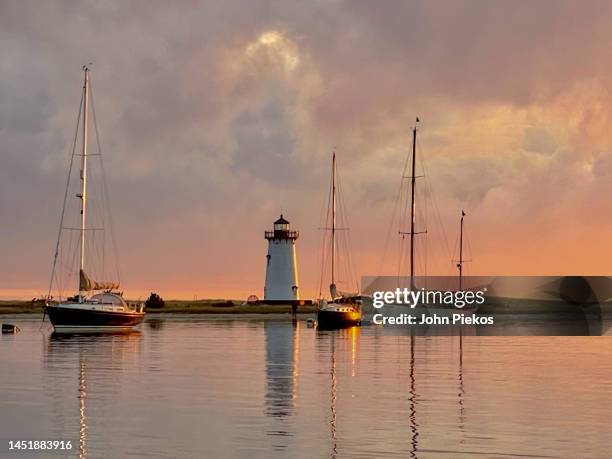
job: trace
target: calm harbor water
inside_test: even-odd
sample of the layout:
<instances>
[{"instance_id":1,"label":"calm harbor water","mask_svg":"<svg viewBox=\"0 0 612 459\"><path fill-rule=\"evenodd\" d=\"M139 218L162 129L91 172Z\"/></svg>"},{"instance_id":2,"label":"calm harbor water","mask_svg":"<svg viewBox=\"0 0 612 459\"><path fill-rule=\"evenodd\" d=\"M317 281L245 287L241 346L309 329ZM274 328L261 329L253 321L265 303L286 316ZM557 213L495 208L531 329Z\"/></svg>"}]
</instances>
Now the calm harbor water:
<instances>
[{"instance_id":1,"label":"calm harbor water","mask_svg":"<svg viewBox=\"0 0 612 459\"><path fill-rule=\"evenodd\" d=\"M17 317L9 320L22 328L21 334L0 337L0 457L50 457L269 458L370 458L394 455L419 458L504 457L606 458L612 456L612 337L560 337L402 336L374 326L338 331L319 331L287 319L226 317L169 316L149 319L136 334L59 337L40 327L40 318ZM8 453L7 441L24 439L71 440L75 447L70 453Z\"/></svg>"}]
</instances>

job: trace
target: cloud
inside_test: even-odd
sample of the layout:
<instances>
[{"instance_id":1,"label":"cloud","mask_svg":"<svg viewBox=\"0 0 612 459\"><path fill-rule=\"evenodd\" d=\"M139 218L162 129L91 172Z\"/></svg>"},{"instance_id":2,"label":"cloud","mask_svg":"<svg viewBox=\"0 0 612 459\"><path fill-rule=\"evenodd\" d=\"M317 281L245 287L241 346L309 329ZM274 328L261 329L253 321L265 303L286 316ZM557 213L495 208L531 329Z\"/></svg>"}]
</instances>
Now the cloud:
<instances>
[{"instance_id":1,"label":"cloud","mask_svg":"<svg viewBox=\"0 0 612 459\"><path fill-rule=\"evenodd\" d=\"M544 128L529 127L525 131L523 148L528 151L533 152L547 154L552 154L556 149L557 145L553 136Z\"/></svg>"},{"instance_id":2,"label":"cloud","mask_svg":"<svg viewBox=\"0 0 612 459\"><path fill-rule=\"evenodd\" d=\"M548 241L564 241L563 217L571 213L582 217L572 222L572 236L595 240L589 212L598 211L597 225L608 225L604 209L612 126L609 53L611 5L605 2L540 1L535 4L492 4L486 1L421 3L352 1L285 3L234 0L225 2L61 2L5 1L0 7L0 211L4 221L0 235L5 264L0 289L36 289L45 284L52 247L81 85L80 65L92 61L95 104L124 266L135 294L153 288L209 295L244 295L262 290L265 243L261 235L282 208L302 233L298 249L305 292L316 290L319 215L326 196L331 150L337 150L354 234L358 272L367 272L384 245L383 236L411 139L410 128L420 115L419 153L438 201L443 224L454 229L457 210L466 206L483 256L483 270L497 268L500 258L538 253L545 259L555 248L542 238L519 238L512 234L548 234ZM575 249L575 269L592 266L592 251ZM551 272L571 265L550 263Z\"/></svg>"}]
</instances>

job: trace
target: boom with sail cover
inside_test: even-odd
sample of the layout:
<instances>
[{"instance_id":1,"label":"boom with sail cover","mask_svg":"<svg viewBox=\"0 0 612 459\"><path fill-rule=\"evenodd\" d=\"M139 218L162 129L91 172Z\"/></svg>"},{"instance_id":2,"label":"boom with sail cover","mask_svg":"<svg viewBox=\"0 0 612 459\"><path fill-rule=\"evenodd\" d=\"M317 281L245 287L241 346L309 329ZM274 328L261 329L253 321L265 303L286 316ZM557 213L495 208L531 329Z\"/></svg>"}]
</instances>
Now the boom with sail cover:
<instances>
[{"instance_id":1,"label":"boom with sail cover","mask_svg":"<svg viewBox=\"0 0 612 459\"><path fill-rule=\"evenodd\" d=\"M120 285L119 283L109 282L99 282L89 278L85 271L81 268L79 276L79 290L82 291L105 290L109 290L118 289Z\"/></svg>"}]
</instances>

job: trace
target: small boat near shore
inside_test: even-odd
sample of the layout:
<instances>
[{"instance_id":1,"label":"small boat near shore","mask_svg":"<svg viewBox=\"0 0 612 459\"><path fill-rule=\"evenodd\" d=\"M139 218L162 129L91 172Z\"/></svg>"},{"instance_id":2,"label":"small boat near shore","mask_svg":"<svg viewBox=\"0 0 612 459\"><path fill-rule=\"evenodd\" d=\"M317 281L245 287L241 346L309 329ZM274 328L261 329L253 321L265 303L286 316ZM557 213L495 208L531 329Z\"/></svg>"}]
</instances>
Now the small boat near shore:
<instances>
[{"instance_id":1,"label":"small boat near shore","mask_svg":"<svg viewBox=\"0 0 612 459\"><path fill-rule=\"evenodd\" d=\"M87 256L91 255L91 259L100 258L103 273L104 256L100 254L100 248L94 247L93 233L103 231L103 227L88 226L88 157L93 155L88 154L88 117L90 93L89 68L85 66L82 99L78 114L82 116L82 151L80 155L76 154L76 135L73 148L65 194L48 295L43 311L49 318L56 332L92 332L129 330L143 321L145 314L143 304L127 302L119 290L119 282L99 282L89 277L85 270ZM55 282L61 283L63 277L56 272L63 263L58 263L63 231L78 231L79 238L69 238L73 242L72 255L78 250L78 257L74 257L78 263L76 270L72 267L68 273L78 272L78 293L65 299L60 295L56 301L50 294ZM75 196L80 202L79 228L66 227L64 221L67 208L73 162L76 156L81 156L80 181L80 190ZM101 156L100 150L93 156ZM96 126L96 137L98 131Z\"/></svg>"},{"instance_id":2,"label":"small boat near shore","mask_svg":"<svg viewBox=\"0 0 612 459\"><path fill-rule=\"evenodd\" d=\"M19 327L15 325L11 324L6 324L2 323L1 328L2 334L15 334L21 331Z\"/></svg>"},{"instance_id":3,"label":"small boat near shore","mask_svg":"<svg viewBox=\"0 0 612 459\"><path fill-rule=\"evenodd\" d=\"M361 298L358 296L354 297L343 297L330 301L321 302L317 314L317 322L319 328L331 328L329 329L343 328L361 324L362 315L361 308Z\"/></svg>"}]
</instances>

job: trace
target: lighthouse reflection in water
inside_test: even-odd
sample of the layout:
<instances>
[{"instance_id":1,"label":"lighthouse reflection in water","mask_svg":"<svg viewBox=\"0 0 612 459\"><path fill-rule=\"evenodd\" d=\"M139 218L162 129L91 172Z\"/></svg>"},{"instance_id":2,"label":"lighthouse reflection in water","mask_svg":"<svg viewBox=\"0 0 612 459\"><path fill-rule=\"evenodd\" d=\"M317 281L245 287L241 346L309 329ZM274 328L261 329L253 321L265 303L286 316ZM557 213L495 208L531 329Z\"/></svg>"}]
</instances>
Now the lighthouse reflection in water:
<instances>
[{"instance_id":1,"label":"lighthouse reflection in water","mask_svg":"<svg viewBox=\"0 0 612 459\"><path fill-rule=\"evenodd\" d=\"M300 323L296 321L289 327L287 322L275 321L266 321L264 325L266 345L266 415L272 418L272 424L267 430L268 435L273 438L272 447L277 450L287 448L287 443L282 439L278 442L274 441L274 437L289 437L293 435L292 431L294 427L291 420L293 413L299 379L299 341Z\"/></svg>"}]
</instances>

